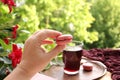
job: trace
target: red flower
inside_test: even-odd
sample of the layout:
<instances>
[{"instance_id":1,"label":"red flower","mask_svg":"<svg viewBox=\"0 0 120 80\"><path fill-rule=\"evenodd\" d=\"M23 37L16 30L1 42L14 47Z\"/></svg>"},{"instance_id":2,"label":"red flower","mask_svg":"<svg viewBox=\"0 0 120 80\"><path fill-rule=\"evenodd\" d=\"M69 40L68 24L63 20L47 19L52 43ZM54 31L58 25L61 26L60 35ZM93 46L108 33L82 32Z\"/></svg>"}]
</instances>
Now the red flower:
<instances>
[{"instance_id":1,"label":"red flower","mask_svg":"<svg viewBox=\"0 0 120 80\"><path fill-rule=\"evenodd\" d=\"M12 47L12 51L8 56L12 61L12 66L15 68L17 65L18 64L20 63L22 55L22 48L17 48L19 47L15 44L13 44Z\"/></svg>"},{"instance_id":2,"label":"red flower","mask_svg":"<svg viewBox=\"0 0 120 80\"><path fill-rule=\"evenodd\" d=\"M16 5L13 0L1 0L2 3L3 1L3 3L8 5L9 11L10 14L12 10L13 5L14 6L16 6Z\"/></svg>"},{"instance_id":3,"label":"red flower","mask_svg":"<svg viewBox=\"0 0 120 80\"><path fill-rule=\"evenodd\" d=\"M16 26L13 26L12 31L13 29L12 34L12 38L15 39L17 35L17 31L18 25L14 25Z\"/></svg>"},{"instance_id":4,"label":"red flower","mask_svg":"<svg viewBox=\"0 0 120 80\"><path fill-rule=\"evenodd\" d=\"M3 41L7 44L9 44L9 39L8 38L4 38Z\"/></svg>"}]
</instances>

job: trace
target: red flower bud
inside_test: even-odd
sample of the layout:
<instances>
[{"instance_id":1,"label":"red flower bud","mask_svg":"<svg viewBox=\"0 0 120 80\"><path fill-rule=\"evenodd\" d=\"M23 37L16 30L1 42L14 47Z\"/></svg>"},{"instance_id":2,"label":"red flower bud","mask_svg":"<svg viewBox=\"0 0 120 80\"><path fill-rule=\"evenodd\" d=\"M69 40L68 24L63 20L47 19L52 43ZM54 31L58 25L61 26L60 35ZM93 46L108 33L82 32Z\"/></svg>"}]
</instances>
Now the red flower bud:
<instances>
[{"instance_id":1,"label":"red flower bud","mask_svg":"<svg viewBox=\"0 0 120 80\"><path fill-rule=\"evenodd\" d=\"M9 9L9 13L11 13L12 9L12 6L16 6L16 3L15 5L14 0L1 0L2 3L7 4Z\"/></svg>"},{"instance_id":2,"label":"red flower bud","mask_svg":"<svg viewBox=\"0 0 120 80\"><path fill-rule=\"evenodd\" d=\"M17 33L18 25L17 25L13 26L12 30L13 28L12 34L12 38L15 39L17 35Z\"/></svg>"},{"instance_id":3,"label":"red flower bud","mask_svg":"<svg viewBox=\"0 0 120 80\"><path fill-rule=\"evenodd\" d=\"M4 38L3 41L7 44L9 44L9 39L8 38Z\"/></svg>"}]
</instances>

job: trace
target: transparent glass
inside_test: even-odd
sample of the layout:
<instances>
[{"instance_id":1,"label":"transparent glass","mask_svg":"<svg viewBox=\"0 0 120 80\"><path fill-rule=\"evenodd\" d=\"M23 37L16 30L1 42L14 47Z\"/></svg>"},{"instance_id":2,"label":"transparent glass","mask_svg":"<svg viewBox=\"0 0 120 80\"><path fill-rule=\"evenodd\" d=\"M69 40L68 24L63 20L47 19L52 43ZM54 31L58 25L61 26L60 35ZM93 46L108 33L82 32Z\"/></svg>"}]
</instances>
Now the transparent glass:
<instances>
[{"instance_id":1,"label":"transparent glass","mask_svg":"<svg viewBox=\"0 0 120 80\"><path fill-rule=\"evenodd\" d=\"M69 43L63 51L63 57L64 69L64 73L71 75L74 75L79 73L80 65L80 63L82 56L83 43L79 41L71 41L73 42Z\"/></svg>"}]
</instances>

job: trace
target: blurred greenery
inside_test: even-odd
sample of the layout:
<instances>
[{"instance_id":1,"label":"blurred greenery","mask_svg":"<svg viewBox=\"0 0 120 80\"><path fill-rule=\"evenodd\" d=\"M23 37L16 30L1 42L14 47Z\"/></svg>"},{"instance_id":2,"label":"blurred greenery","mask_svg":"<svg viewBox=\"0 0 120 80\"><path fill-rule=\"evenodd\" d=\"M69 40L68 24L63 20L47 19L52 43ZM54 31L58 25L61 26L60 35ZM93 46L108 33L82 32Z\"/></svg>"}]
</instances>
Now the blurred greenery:
<instances>
[{"instance_id":1,"label":"blurred greenery","mask_svg":"<svg viewBox=\"0 0 120 80\"><path fill-rule=\"evenodd\" d=\"M8 14L8 7L0 3L0 28L3 27L8 27L17 24L20 26L18 34L18 38L14 41L17 43L24 43L25 40L34 32L40 29L52 29L60 31L64 33L65 34L71 34L74 36L74 40L81 41L85 43L84 47L88 49L98 47L98 48L102 48L111 47L111 48L115 47L115 48L120 46L120 30L119 21L120 17L119 12L120 14L119 5L120 1L118 0L72 0L65 0L67 1L61 0L16 0L17 7L15 8L11 14Z\"/></svg>"},{"instance_id":2,"label":"blurred greenery","mask_svg":"<svg viewBox=\"0 0 120 80\"><path fill-rule=\"evenodd\" d=\"M97 31L99 35L98 36L99 39L91 44L87 43L87 45L86 43L87 47L92 48L97 48L95 47L100 48L120 48L120 7L119 3L120 5L120 0L92 0L92 3L91 10L90 10L92 14L95 19L96 20L92 23L92 27L88 30L93 31Z\"/></svg>"},{"instance_id":3,"label":"blurred greenery","mask_svg":"<svg viewBox=\"0 0 120 80\"><path fill-rule=\"evenodd\" d=\"M51 29L60 31L64 33L65 34L71 34L73 35L75 40L91 43L98 40L97 36L98 36L97 32L93 31L86 30L92 26L90 25L94 20L94 19L89 11L90 9L91 4L89 3L85 0L77 0L73 1L69 0L66 1L62 0L30 0L26 0L25 4L22 5L15 9L14 14L16 14L17 18L16 16L15 20L21 27L21 29L24 29L30 31L30 33L32 33L37 30L40 29ZM26 33L25 35L21 33L17 41L21 41L22 38L23 40L23 41L27 38L26 35L27 37ZM30 35L32 34L28 34L28 36Z\"/></svg>"}]
</instances>

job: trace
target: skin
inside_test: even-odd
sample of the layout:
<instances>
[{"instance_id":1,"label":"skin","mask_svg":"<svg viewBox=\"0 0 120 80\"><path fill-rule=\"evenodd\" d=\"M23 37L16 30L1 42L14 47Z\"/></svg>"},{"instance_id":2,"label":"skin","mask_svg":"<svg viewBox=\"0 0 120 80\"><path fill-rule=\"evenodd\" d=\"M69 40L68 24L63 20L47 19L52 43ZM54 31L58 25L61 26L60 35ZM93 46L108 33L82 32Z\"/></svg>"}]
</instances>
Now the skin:
<instances>
[{"instance_id":1,"label":"skin","mask_svg":"<svg viewBox=\"0 0 120 80\"><path fill-rule=\"evenodd\" d=\"M56 31L52 30L41 30L36 32L28 38L25 43L23 52L21 61L19 65L17 65L17 66L12 72L12 73L7 76L4 80L29 80L38 72L42 71L49 62L59 53L64 49L66 44L72 41L72 37L66 36L68 37L64 36L63 36L61 32ZM53 44L53 41L47 40L45 39L50 38L57 40L56 41L56 47L50 51L48 52L45 51L41 46L45 44ZM62 36L62 39L61 37Z\"/></svg>"}]
</instances>

